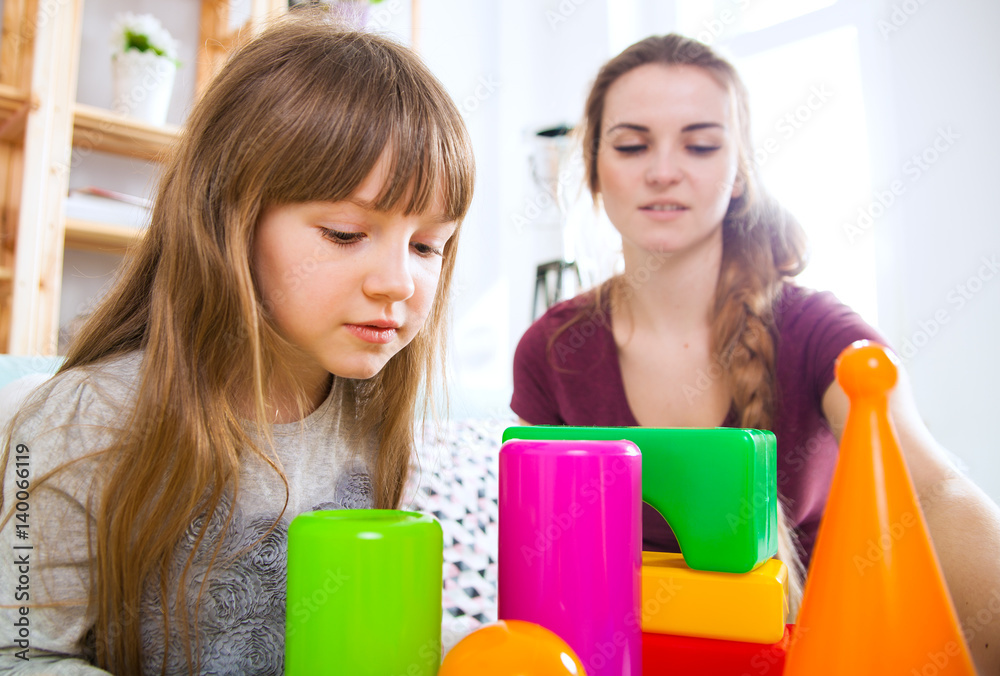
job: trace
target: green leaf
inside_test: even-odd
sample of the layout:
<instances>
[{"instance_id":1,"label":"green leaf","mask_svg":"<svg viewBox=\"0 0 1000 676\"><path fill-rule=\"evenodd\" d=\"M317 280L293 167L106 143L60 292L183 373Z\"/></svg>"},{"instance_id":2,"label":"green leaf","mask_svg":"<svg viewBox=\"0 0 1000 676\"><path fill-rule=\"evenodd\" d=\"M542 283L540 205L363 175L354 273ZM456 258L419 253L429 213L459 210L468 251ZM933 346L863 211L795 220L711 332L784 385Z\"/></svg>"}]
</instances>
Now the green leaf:
<instances>
[{"instance_id":1,"label":"green leaf","mask_svg":"<svg viewBox=\"0 0 1000 676\"><path fill-rule=\"evenodd\" d=\"M160 48L153 45L149 42L148 36L140 33L136 33L130 30L125 30L125 50L131 49L135 49L141 52L151 51L160 56L164 56L165 52Z\"/></svg>"}]
</instances>

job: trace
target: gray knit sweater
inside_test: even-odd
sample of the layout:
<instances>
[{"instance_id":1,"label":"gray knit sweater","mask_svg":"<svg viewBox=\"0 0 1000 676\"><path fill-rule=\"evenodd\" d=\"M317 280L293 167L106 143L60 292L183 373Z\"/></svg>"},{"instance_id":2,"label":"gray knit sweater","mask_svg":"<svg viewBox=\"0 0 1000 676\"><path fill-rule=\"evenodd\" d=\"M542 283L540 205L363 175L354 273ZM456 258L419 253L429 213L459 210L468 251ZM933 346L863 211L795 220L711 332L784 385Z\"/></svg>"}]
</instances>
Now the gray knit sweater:
<instances>
[{"instance_id":1,"label":"gray knit sweater","mask_svg":"<svg viewBox=\"0 0 1000 676\"><path fill-rule=\"evenodd\" d=\"M41 405L16 421L12 436L10 459L4 472L3 514L14 513L0 531L0 606L0 666L0 673L35 674L105 674L92 665L94 616L86 605L90 584L87 521L93 522L95 494L107 462L86 456L108 444L111 431L126 419L136 384L142 354L134 353L101 365L75 370L47 381L36 393ZM183 589L191 610L204 583L199 613L192 615L199 638L197 650L201 674L281 674L283 667L287 525L298 513L318 509L372 507L370 479L363 463L347 446L348 433L340 404L346 385L338 380L321 406L301 422L273 426L276 456L288 479L288 505L276 528L263 538L285 505L285 486L275 471L251 454L245 455L236 504L226 501L225 509L233 511L229 531L223 532L224 514L215 513ZM166 647L162 625L164 606L156 584L146 589L140 616L145 673L160 673L164 659L167 674L189 673L187 651L175 632ZM194 522L178 549L170 587L176 589L175 577L189 554L201 525ZM218 563L206 574L208 557L221 538L222 544ZM47 472L73 460L75 464L37 486ZM169 598L166 605L171 610L176 604Z\"/></svg>"}]
</instances>

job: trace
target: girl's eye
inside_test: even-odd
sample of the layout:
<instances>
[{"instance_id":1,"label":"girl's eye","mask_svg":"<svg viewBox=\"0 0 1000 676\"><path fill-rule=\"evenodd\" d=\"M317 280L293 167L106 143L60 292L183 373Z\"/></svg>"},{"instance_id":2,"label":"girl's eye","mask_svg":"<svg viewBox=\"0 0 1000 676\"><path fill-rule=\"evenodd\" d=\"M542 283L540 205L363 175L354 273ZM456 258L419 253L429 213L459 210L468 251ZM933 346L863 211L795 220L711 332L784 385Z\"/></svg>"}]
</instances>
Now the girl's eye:
<instances>
[{"instance_id":1,"label":"girl's eye","mask_svg":"<svg viewBox=\"0 0 1000 676\"><path fill-rule=\"evenodd\" d=\"M703 145L689 145L688 148L690 151L696 154L709 154L718 150L722 147L721 146Z\"/></svg>"},{"instance_id":2,"label":"girl's eye","mask_svg":"<svg viewBox=\"0 0 1000 676\"><path fill-rule=\"evenodd\" d=\"M338 231L326 228L319 228L323 237L336 244L343 245L349 245L359 241L364 238L364 233L354 232L346 232Z\"/></svg>"},{"instance_id":3,"label":"girl's eye","mask_svg":"<svg viewBox=\"0 0 1000 676\"><path fill-rule=\"evenodd\" d=\"M647 146L643 144L630 144L626 145L620 145L614 146L614 149L620 153L625 154L636 154L645 150Z\"/></svg>"},{"instance_id":4,"label":"girl's eye","mask_svg":"<svg viewBox=\"0 0 1000 676\"><path fill-rule=\"evenodd\" d=\"M443 251L439 249L424 243L414 242L412 245L414 249L419 255L424 257L439 256L443 256Z\"/></svg>"}]
</instances>

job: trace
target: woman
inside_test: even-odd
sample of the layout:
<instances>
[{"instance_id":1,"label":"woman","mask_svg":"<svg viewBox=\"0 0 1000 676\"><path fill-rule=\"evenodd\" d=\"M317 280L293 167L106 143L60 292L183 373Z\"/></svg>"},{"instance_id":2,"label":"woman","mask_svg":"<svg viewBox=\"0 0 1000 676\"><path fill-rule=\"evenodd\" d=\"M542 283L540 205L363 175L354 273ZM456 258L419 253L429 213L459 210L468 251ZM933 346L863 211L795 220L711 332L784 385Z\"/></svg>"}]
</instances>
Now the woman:
<instances>
[{"instance_id":1,"label":"woman","mask_svg":"<svg viewBox=\"0 0 1000 676\"><path fill-rule=\"evenodd\" d=\"M803 232L793 219L759 189L752 160L747 95L735 69L702 44L674 35L644 39L608 62L597 76L586 105L582 147L591 192L622 237L625 272L587 293L554 307L527 330L515 353L513 411L527 424L682 426L739 426L774 430L778 444L778 488L783 508L779 521L779 557L789 565L794 607L801 593L801 571L807 567L829 488L848 402L833 375L834 360L849 343L860 339L885 340L830 294L810 292L791 283L805 265ZM1000 580L1000 511L973 483L956 471L920 421L904 377L894 391L892 409L904 450L959 616L978 610L984 580ZM646 505L643 518L644 548L677 551L676 542L660 516ZM969 640L979 668L999 665L1000 622Z\"/></svg>"}]
</instances>

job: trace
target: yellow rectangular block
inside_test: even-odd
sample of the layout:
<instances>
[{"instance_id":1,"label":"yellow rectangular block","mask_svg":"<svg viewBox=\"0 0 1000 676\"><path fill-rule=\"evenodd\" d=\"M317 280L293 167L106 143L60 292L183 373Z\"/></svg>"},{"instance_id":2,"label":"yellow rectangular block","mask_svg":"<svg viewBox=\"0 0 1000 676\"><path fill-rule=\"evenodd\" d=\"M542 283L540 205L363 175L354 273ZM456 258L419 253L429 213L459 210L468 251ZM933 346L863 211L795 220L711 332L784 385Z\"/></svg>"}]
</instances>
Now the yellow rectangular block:
<instances>
[{"instance_id":1,"label":"yellow rectangular block","mask_svg":"<svg viewBox=\"0 0 1000 676\"><path fill-rule=\"evenodd\" d=\"M787 566L773 558L749 573L739 574L690 570L680 554L644 552L642 570L642 631L647 632L770 644L780 641L784 633L787 613Z\"/></svg>"}]
</instances>

